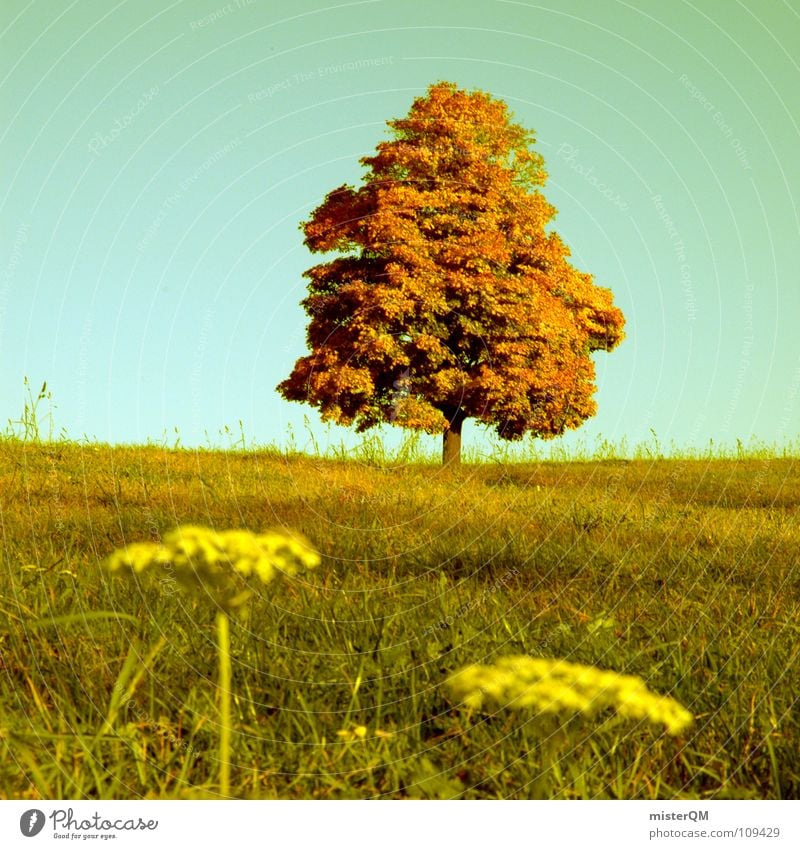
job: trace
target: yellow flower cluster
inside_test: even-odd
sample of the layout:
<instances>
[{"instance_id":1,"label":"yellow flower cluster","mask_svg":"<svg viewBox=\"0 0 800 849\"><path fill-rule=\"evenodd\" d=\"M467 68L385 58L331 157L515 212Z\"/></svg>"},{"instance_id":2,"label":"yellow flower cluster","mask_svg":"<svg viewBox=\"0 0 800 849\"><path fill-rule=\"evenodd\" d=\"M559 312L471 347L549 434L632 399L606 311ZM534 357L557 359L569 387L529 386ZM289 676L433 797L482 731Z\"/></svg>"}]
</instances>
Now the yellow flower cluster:
<instances>
[{"instance_id":1,"label":"yellow flower cluster","mask_svg":"<svg viewBox=\"0 0 800 849\"><path fill-rule=\"evenodd\" d=\"M469 707L478 708L486 702L513 708L533 708L540 713L579 713L591 716L608 707L627 718L649 721L654 724L663 724L670 735L679 734L692 723L693 716L674 699L651 693L640 678L565 661L523 656L511 656L498 659L494 665L472 665L462 668L446 682L453 694Z\"/></svg>"},{"instance_id":2,"label":"yellow flower cluster","mask_svg":"<svg viewBox=\"0 0 800 849\"><path fill-rule=\"evenodd\" d=\"M359 739L361 740L365 739L368 730L366 726L360 725L356 725L351 729L343 729L336 732L339 737L347 741L351 741L355 739Z\"/></svg>"},{"instance_id":3,"label":"yellow flower cluster","mask_svg":"<svg viewBox=\"0 0 800 849\"><path fill-rule=\"evenodd\" d=\"M337 736L348 742L356 740L365 740L368 734L368 730L367 726L361 725L355 725L348 729L341 729L336 732ZM371 735L378 740L386 740L391 738L395 735L393 733L385 730L376 728Z\"/></svg>"},{"instance_id":4,"label":"yellow flower cluster","mask_svg":"<svg viewBox=\"0 0 800 849\"><path fill-rule=\"evenodd\" d=\"M133 543L112 553L104 563L111 572L129 570L138 574L155 568L169 572L187 589L207 593L222 607L229 610L240 606L252 595L254 582L268 583L280 573L293 576L304 570L314 568L320 564L320 556L300 534L288 535L279 531L268 531L259 535L246 530L215 531L202 526L183 525L164 535L161 543Z\"/></svg>"}]
</instances>

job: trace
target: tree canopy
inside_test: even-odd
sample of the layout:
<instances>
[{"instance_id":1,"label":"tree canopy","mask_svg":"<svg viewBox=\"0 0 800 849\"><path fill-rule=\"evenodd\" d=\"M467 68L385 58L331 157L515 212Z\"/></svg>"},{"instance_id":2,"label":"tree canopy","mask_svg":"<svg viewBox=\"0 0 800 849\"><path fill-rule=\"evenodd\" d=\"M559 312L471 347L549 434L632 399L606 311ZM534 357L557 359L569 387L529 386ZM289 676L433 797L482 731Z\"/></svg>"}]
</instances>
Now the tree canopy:
<instances>
[{"instance_id":1,"label":"tree canopy","mask_svg":"<svg viewBox=\"0 0 800 849\"><path fill-rule=\"evenodd\" d=\"M368 170L358 189L346 184L332 191L302 226L310 251L335 255L305 271L309 293L302 303L310 318L306 335L310 353L297 361L290 376L277 387L284 398L317 406L323 418L364 430L385 422L444 435L444 461L459 459L461 425L467 417L492 426L503 439L518 439L528 432L547 439L577 427L596 412L593 351L613 349L623 338L624 319L609 290L595 285L591 275L577 271L568 261L569 250L557 233L547 229L556 212L539 190L546 178L542 157L533 150L534 133L513 122L506 103L480 91L465 91L448 82L438 82L414 102L407 117L388 121L393 137L378 144L376 154L360 159Z\"/></svg>"}]
</instances>

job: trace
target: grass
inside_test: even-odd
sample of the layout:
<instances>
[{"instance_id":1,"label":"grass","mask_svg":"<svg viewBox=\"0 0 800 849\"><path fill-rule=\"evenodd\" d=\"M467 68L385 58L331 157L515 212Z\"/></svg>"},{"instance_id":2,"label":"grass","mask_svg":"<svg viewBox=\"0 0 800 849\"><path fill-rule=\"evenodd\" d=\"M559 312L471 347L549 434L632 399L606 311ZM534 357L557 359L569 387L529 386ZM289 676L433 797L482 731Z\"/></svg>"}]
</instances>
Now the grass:
<instances>
[{"instance_id":1,"label":"grass","mask_svg":"<svg viewBox=\"0 0 800 849\"><path fill-rule=\"evenodd\" d=\"M256 450L188 450L5 438L0 443L0 798L204 798L218 795L215 622L207 606L180 593L168 573L160 584L139 585L112 578L100 566L101 559L127 542L153 540L180 523L220 528L293 527L309 537L324 559L309 578L287 580L230 622L233 687L230 792L242 798L797 798L800 793L800 460L763 451L663 459L660 448L630 461L610 450L567 463L507 456L446 471L408 450L398 463L368 445L356 460ZM651 690L674 697L697 717L693 727L678 739L609 715L555 724L526 713L467 712L449 700L441 684L459 667L511 654L558 657L642 677Z\"/></svg>"}]
</instances>

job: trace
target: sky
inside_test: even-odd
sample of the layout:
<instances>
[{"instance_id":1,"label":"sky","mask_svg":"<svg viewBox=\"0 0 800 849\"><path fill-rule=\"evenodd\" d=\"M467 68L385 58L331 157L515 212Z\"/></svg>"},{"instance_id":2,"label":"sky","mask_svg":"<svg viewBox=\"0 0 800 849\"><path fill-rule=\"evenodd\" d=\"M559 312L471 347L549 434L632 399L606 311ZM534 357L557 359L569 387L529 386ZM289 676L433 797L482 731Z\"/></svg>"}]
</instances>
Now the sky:
<instances>
[{"instance_id":1,"label":"sky","mask_svg":"<svg viewBox=\"0 0 800 849\"><path fill-rule=\"evenodd\" d=\"M21 417L26 377L35 391L46 380L55 430L72 438L117 443L169 442L189 446L221 445L243 432L248 444L286 444L291 432L299 448L359 442L348 429L322 426L315 408L283 401L274 389L305 350L304 270L319 261L304 246L299 225L334 187L361 180L360 158L389 136L386 121L406 114L413 100L439 79L488 92L508 103L519 123L534 130L549 176L543 193L559 211L554 226L572 250L573 264L612 291L627 320L625 341L613 353L597 352L598 414L564 440L658 441L687 448L755 441L781 445L800 437L800 66L800 4L795 0L542 0L369 0L332 4L307 0L157 0L43 2L4 0L0 33L0 425ZM467 423L464 446L490 453L493 443L483 428Z\"/></svg>"}]
</instances>

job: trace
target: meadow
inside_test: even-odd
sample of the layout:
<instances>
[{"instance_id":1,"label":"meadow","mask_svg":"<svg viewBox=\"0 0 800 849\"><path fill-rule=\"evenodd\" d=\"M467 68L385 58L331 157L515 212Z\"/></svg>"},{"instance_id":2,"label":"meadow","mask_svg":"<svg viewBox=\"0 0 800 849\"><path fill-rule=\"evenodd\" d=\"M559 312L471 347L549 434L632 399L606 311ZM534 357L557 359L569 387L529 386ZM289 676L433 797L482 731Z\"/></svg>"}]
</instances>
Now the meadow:
<instances>
[{"instance_id":1,"label":"meadow","mask_svg":"<svg viewBox=\"0 0 800 849\"><path fill-rule=\"evenodd\" d=\"M218 795L215 617L207 604L180 591L174 580L140 581L109 575L100 561L128 542L154 540L180 523L218 528L293 528L308 536L323 558L312 574L272 584L231 625L233 687L232 794L242 798L634 798L638 799L797 798L800 793L800 459L741 451L731 456L620 457L609 451L568 461L490 459L449 470L415 455L389 457L370 451L346 459L270 449L188 450L155 445L121 446L10 437L0 440L0 798L212 798ZM652 691L672 696L694 715L694 724L679 737L614 714L556 719L520 710L467 710L450 699L442 685L450 674L466 664L521 654L565 659L641 677Z\"/></svg>"}]
</instances>

